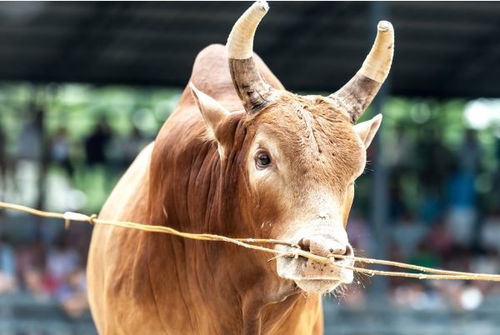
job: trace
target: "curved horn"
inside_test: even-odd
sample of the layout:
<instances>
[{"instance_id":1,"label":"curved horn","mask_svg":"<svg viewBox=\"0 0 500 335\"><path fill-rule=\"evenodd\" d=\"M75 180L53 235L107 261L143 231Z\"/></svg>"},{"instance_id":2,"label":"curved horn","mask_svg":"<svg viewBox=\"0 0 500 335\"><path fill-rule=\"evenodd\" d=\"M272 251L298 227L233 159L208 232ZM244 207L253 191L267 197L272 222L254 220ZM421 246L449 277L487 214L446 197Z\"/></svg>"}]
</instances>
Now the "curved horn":
<instances>
[{"instance_id":1,"label":"curved horn","mask_svg":"<svg viewBox=\"0 0 500 335\"><path fill-rule=\"evenodd\" d=\"M332 99L351 116L353 124L359 118L374 98L388 75L392 63L394 47L394 32L392 24L387 21L380 21L377 26L378 32L371 50L360 69L351 80L336 92L328 96Z\"/></svg>"},{"instance_id":2,"label":"curved horn","mask_svg":"<svg viewBox=\"0 0 500 335\"><path fill-rule=\"evenodd\" d=\"M269 9L268 4L264 1L260 1L253 3L238 20L233 27L226 45L228 54L230 71L233 83L246 111L251 114L255 113L265 107L272 100L273 92L273 88L268 84L264 80L257 69L253 59L253 42L256 29L258 25Z\"/></svg>"}]
</instances>

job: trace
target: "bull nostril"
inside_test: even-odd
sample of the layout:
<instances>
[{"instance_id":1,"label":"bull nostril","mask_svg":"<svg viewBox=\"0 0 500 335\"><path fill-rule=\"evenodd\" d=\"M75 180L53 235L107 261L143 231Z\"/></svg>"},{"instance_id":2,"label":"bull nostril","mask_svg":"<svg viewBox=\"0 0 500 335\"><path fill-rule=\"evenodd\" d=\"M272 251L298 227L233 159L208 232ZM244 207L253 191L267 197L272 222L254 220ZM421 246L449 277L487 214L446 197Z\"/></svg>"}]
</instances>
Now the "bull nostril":
<instances>
[{"instance_id":1,"label":"bull nostril","mask_svg":"<svg viewBox=\"0 0 500 335\"><path fill-rule=\"evenodd\" d=\"M353 255L353 251L351 246L350 245L346 245L341 247L340 246L337 248L330 248L329 250L331 257L332 255L335 260L335 256L342 256L347 257ZM343 257L338 257L338 260L343 259Z\"/></svg>"},{"instance_id":2,"label":"bull nostril","mask_svg":"<svg viewBox=\"0 0 500 335\"><path fill-rule=\"evenodd\" d=\"M339 246L336 248L330 248L329 250L331 255L337 256L335 255L343 256L345 255L347 251L347 247L343 246Z\"/></svg>"},{"instance_id":3,"label":"bull nostril","mask_svg":"<svg viewBox=\"0 0 500 335\"><path fill-rule=\"evenodd\" d=\"M310 240L306 238L302 238L298 243L298 245L303 251L310 252L310 244L311 244Z\"/></svg>"},{"instance_id":4,"label":"bull nostril","mask_svg":"<svg viewBox=\"0 0 500 335\"><path fill-rule=\"evenodd\" d=\"M297 242L297 246L303 251L312 253L319 256L337 258L337 260L343 259L344 257L352 255L352 250L351 246L347 243L342 243L332 238L320 236L313 238L309 237L305 237L301 239Z\"/></svg>"}]
</instances>

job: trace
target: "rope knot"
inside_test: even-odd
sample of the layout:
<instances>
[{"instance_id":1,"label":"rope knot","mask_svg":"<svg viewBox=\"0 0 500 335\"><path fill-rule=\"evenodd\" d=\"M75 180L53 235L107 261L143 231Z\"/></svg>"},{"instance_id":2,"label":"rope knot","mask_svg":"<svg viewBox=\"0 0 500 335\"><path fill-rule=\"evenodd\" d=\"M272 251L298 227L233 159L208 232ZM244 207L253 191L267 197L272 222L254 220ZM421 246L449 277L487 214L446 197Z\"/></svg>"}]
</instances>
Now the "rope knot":
<instances>
[{"instance_id":1,"label":"rope knot","mask_svg":"<svg viewBox=\"0 0 500 335\"><path fill-rule=\"evenodd\" d=\"M91 225L95 225L96 224L97 214L93 214L89 217L88 221Z\"/></svg>"},{"instance_id":2,"label":"rope knot","mask_svg":"<svg viewBox=\"0 0 500 335\"><path fill-rule=\"evenodd\" d=\"M65 228L68 229L71 221L88 222L91 224L94 224L97 217L97 215L93 214L92 216L88 216L80 213L70 212L66 212L63 214L63 218L65 221Z\"/></svg>"}]
</instances>

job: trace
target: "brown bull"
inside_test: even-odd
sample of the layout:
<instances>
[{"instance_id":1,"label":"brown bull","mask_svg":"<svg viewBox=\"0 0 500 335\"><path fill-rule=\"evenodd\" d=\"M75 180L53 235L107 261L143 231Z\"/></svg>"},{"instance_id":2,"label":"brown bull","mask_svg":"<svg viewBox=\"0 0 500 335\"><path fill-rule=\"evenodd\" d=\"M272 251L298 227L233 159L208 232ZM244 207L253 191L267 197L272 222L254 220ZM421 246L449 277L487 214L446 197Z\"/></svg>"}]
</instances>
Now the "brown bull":
<instances>
[{"instance_id":1,"label":"brown bull","mask_svg":"<svg viewBox=\"0 0 500 335\"><path fill-rule=\"evenodd\" d=\"M155 142L144 149L120 181L102 209L101 218L134 221L168 226L185 231L214 233L226 236L272 238L288 240L318 255L354 255L344 231L354 192L353 182L364 170L366 150L381 123L381 117L353 125L372 100L388 74L393 55L393 30L389 22L381 22L373 48L358 73L340 90L329 96L300 96L287 91L252 50L253 38L257 25L267 11L267 4L259 2L251 6L233 27L226 46L210 45L198 55L193 68L190 87L184 91L177 109L164 125ZM299 258L281 258L272 262L269 255L218 242L193 241L166 235L99 225L94 230L89 258L88 279L90 303L99 334L320 334L323 328L321 295L353 280L352 271ZM352 265L352 260L348 258L335 262Z\"/></svg>"}]
</instances>

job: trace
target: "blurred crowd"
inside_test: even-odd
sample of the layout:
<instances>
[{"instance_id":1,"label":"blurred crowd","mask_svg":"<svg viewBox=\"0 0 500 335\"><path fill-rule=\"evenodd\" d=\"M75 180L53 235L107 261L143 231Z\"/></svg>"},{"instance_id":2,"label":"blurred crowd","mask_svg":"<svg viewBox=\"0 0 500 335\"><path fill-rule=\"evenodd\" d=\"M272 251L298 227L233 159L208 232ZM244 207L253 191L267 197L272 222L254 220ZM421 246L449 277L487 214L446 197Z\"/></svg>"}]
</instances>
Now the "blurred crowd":
<instances>
[{"instance_id":1,"label":"blurred crowd","mask_svg":"<svg viewBox=\"0 0 500 335\"><path fill-rule=\"evenodd\" d=\"M0 242L0 294L13 294L21 292L28 292L35 300L46 301L52 299L56 300L68 317L77 318L83 315L88 307L86 292L86 286L84 262L85 258L81 251L75 248L76 243L72 243L69 235L63 233L52 246L47 247L42 243L37 242L12 244L4 237Z\"/></svg>"},{"instance_id":2,"label":"blurred crowd","mask_svg":"<svg viewBox=\"0 0 500 335\"><path fill-rule=\"evenodd\" d=\"M19 219L12 219L11 213L0 209L0 295L28 294L38 301L56 301L66 316L75 320L88 312L85 271L87 253L91 232L91 226L73 224L67 231L60 222L50 222L34 217ZM112 183L151 139L143 136L137 128L133 127L127 136L120 136L114 132L105 118L99 120L87 136L80 140L75 141L67 128L59 127L47 140L42 139L42 115L36 112L34 118L23 125L19 135L17 153L9 156L6 149L6 135L0 128L0 200L5 200L8 188L11 193L22 192L26 184L26 178L19 173L19 167L27 164L34 167L37 172L37 187L42 174L54 173L71 185L75 182L78 169L88 171L99 170L107 176L112 174L117 176L103 179L108 182L106 193L112 188ZM15 221L15 225L23 225L22 229L14 230L7 228L9 221ZM84 152L83 163L74 153L79 150ZM36 196L30 205L38 208L40 201ZM66 209L76 211L85 211L80 206Z\"/></svg>"},{"instance_id":3,"label":"blurred crowd","mask_svg":"<svg viewBox=\"0 0 500 335\"><path fill-rule=\"evenodd\" d=\"M488 273L500 273L500 210L497 204L500 173L484 173L484 149L475 130L464 131L459 148L451 148L444 143L441 132L434 127L422 127L418 136L408 137L403 126L398 128L393 139L384 143L383 163L389 174L389 220L386 226L385 239L388 259L425 266L461 271ZM69 317L77 317L87 310L85 276L84 272L90 229L79 231L73 227L65 232L59 224L53 233L36 232L31 236L8 236L0 224L0 293L28 292L37 299L55 299ZM38 162L47 169L57 169L71 184L75 181L78 168L82 161L75 158L75 150L83 152L83 170L97 169L119 175L151 139L133 126L127 136L117 136L105 118L99 120L85 137L75 142L68 129L60 127L48 138L41 135L42 119L38 113L34 118L23 126L18 139L18 155L9 158L5 146L5 135L0 128L0 184L4 189L16 174L16 164L23 160ZM447 281L422 281L398 278L388 279L389 298L394 304L418 309L450 307L460 311L478 308L487 296L500 294L500 286L485 282ZM361 254L373 255L378 246L374 244L374 235L369 218L369 208L364 210L354 207L347 230L353 246ZM363 306L366 302L370 279L361 277L357 280L363 285L353 285L341 299L350 306ZM495 161L500 164L500 139L496 138ZM108 183L106 193L111 190L113 178L104 178ZM357 198L370 199L371 194L358 194ZM0 223L6 213L0 211ZM0 199L5 193L0 188ZM78 211L83 208L67 208Z\"/></svg>"},{"instance_id":4,"label":"blurred crowd","mask_svg":"<svg viewBox=\"0 0 500 335\"><path fill-rule=\"evenodd\" d=\"M483 273L500 273L500 214L498 186L500 174L496 172L484 176L483 149L474 130L466 130L461 145L455 150L448 149L443 143L440 132L428 128L422 130L422 135L415 141L408 140L402 128L397 134L397 138L385 147L387 153L384 163L389 171L389 219L385 239L388 245L387 259L423 266L450 270ZM440 308L452 308L458 311L471 310L480 307L486 297L500 296L500 285L478 281L429 281L391 277L388 281L391 301L396 305L407 306L417 309ZM366 217L354 212L349 223L348 232L354 247L369 254L378 247L373 244L373 235ZM344 296L347 303L361 306L367 301L363 288L358 286ZM496 140L495 161L500 164L500 139ZM364 283L370 280L360 277L360 283ZM393 267L392 271L402 271ZM480 180L481 175L487 180Z\"/></svg>"}]
</instances>

